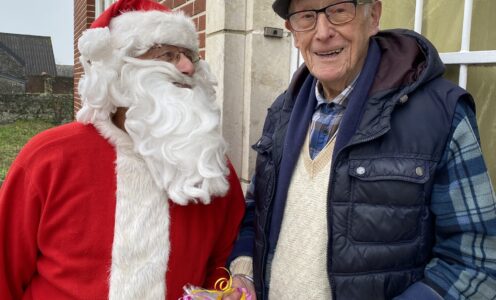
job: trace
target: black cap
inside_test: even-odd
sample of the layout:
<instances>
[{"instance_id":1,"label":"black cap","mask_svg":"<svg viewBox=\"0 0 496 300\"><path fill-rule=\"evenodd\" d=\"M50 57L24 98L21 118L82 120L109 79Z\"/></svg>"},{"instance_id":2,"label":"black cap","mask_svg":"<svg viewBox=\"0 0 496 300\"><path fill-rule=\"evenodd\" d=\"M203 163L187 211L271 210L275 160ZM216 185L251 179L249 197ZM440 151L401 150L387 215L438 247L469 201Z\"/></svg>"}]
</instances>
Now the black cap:
<instances>
[{"instance_id":1,"label":"black cap","mask_svg":"<svg viewBox=\"0 0 496 300\"><path fill-rule=\"evenodd\" d=\"M289 5L291 0L277 0L273 3L272 7L275 13L281 17L281 18L286 19L288 12Z\"/></svg>"}]
</instances>

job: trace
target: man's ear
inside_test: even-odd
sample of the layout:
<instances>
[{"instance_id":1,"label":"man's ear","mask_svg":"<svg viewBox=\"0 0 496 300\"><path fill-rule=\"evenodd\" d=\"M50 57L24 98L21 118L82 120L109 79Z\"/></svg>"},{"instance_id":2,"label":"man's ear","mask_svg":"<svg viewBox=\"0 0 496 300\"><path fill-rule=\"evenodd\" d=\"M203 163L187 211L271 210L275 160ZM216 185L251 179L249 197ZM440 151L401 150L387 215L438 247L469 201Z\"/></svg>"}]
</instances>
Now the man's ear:
<instances>
[{"instance_id":1,"label":"man's ear","mask_svg":"<svg viewBox=\"0 0 496 300\"><path fill-rule=\"evenodd\" d=\"M377 34L379 30L380 20L382 12L382 2L379 0L375 0L371 5L371 9L370 14L371 14L370 18L371 22L371 35L373 35Z\"/></svg>"},{"instance_id":2,"label":"man's ear","mask_svg":"<svg viewBox=\"0 0 496 300\"><path fill-rule=\"evenodd\" d=\"M285 28L290 31L292 31L292 28L288 20L285 20Z\"/></svg>"},{"instance_id":3,"label":"man's ear","mask_svg":"<svg viewBox=\"0 0 496 300\"><path fill-rule=\"evenodd\" d=\"M286 20L285 23L285 28L291 32L292 34L292 35L294 42L295 47L299 49L298 37L297 36L296 32L292 30L292 28L288 20Z\"/></svg>"}]
</instances>

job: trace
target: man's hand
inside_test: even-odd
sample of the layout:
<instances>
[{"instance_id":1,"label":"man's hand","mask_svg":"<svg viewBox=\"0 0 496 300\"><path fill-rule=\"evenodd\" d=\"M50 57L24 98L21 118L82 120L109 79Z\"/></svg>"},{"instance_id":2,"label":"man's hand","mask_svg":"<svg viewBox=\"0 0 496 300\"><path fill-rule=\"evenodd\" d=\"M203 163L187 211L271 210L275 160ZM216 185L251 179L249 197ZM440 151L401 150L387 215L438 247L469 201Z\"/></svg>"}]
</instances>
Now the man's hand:
<instances>
[{"instance_id":1,"label":"man's hand","mask_svg":"<svg viewBox=\"0 0 496 300\"><path fill-rule=\"evenodd\" d=\"M234 275L232 281L232 287L236 290L231 294L222 298L224 300L237 300L241 299L242 294L242 292L237 290L243 288L248 293L251 295L251 300L256 300L256 295L254 285L252 281L251 280L240 275Z\"/></svg>"}]
</instances>

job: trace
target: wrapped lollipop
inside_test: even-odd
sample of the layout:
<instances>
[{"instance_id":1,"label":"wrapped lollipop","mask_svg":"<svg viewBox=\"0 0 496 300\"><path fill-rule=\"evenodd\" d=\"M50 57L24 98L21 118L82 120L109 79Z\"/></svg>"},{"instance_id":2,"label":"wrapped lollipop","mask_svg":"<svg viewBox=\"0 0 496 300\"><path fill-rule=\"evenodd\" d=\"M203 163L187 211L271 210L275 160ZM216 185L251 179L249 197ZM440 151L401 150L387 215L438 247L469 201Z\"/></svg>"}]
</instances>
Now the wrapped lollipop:
<instances>
[{"instance_id":1,"label":"wrapped lollipop","mask_svg":"<svg viewBox=\"0 0 496 300\"><path fill-rule=\"evenodd\" d=\"M247 290L243 288L232 288L232 277L230 273L227 269L223 268L227 273L229 278L220 278L215 282L213 290L206 289L188 284L183 287L184 295L178 300L221 300L225 296L229 295L236 291L241 292L241 300L251 300L252 298L251 294Z\"/></svg>"}]
</instances>

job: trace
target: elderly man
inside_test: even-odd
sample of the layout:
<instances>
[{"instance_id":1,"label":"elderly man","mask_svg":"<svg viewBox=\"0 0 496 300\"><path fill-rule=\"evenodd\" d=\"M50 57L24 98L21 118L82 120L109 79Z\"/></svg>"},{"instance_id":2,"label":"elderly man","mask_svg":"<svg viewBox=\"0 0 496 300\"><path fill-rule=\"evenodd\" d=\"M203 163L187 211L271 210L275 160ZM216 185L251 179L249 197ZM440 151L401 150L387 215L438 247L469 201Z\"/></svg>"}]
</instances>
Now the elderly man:
<instances>
[{"instance_id":1,"label":"elderly man","mask_svg":"<svg viewBox=\"0 0 496 300\"><path fill-rule=\"evenodd\" d=\"M205 62L198 59L198 38L193 22L182 14L173 12L151 0L120 0L107 9L79 39L79 48L85 73L78 87L84 105L77 115L78 121L46 131L33 138L23 149L13 164L0 191L0 299L177 299L183 295L182 287L188 283L198 286L213 286L232 249L244 211L244 201L236 173L225 156L226 146L218 131L220 118L219 110L215 103L214 82Z\"/></svg>"},{"instance_id":2,"label":"elderly man","mask_svg":"<svg viewBox=\"0 0 496 300\"><path fill-rule=\"evenodd\" d=\"M408 30L378 31L381 9L381 1L303 0L275 0L273 10L282 17L305 61L284 93L276 99L268 113L261 138L253 147L258 152L256 171L249 195L256 209L247 215L245 224L254 224L249 219L255 217L254 227L243 228L230 265L236 285L252 289L249 277L253 273L257 299L332 299L336 300L369 299L496 299L496 222L495 195L481 154L472 97L463 89L442 78L444 67L434 47L423 37Z\"/></svg>"}]
</instances>

